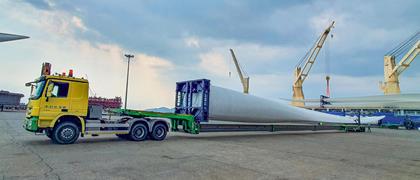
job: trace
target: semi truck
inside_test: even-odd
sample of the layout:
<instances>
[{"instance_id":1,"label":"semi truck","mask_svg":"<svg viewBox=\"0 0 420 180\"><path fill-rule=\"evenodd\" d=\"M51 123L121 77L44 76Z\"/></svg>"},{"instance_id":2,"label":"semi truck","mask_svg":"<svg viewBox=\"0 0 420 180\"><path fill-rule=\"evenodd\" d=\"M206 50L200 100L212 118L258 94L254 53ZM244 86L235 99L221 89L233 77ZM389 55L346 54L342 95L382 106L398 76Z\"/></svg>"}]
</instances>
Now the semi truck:
<instances>
[{"instance_id":1,"label":"semi truck","mask_svg":"<svg viewBox=\"0 0 420 180\"><path fill-rule=\"evenodd\" d=\"M29 131L37 133L42 133L51 138L54 143L61 144L70 144L75 142L79 136L106 134L114 134L122 138L136 141L140 141L144 140L148 137L155 140L164 140L170 127L170 122L182 124L189 127L194 127L192 123L194 119L192 115L185 114L163 113L130 110L126 109L116 109L112 112L118 115L104 118L102 114L102 106L88 105L88 99L89 83L87 79L73 77L72 69L68 75L60 74L50 75L47 69L52 66L44 64L41 76L34 81L25 85L34 87L28 103L24 128Z\"/></svg>"},{"instance_id":2,"label":"semi truck","mask_svg":"<svg viewBox=\"0 0 420 180\"><path fill-rule=\"evenodd\" d=\"M50 75L51 64L44 63L42 69L41 76L33 81L25 84L33 88L28 102L26 116L23 127L28 131L40 134L44 134L57 144L72 144L80 137L88 135L96 136L100 134L114 134L120 138L135 141L142 141L148 139L160 141L165 139L169 131L179 131L187 133L196 134L201 132L246 131L266 131L299 130L334 130L357 131L365 131L365 126L361 125L339 124L341 125L320 125L322 124L298 125L258 124L208 124L209 114L209 102L210 80L204 79L180 82L176 84L175 113L164 113L126 109L114 109L106 115L103 115L103 110L101 106L89 105L89 82L87 79L74 77L71 69L67 75L64 73Z\"/></svg>"}]
</instances>

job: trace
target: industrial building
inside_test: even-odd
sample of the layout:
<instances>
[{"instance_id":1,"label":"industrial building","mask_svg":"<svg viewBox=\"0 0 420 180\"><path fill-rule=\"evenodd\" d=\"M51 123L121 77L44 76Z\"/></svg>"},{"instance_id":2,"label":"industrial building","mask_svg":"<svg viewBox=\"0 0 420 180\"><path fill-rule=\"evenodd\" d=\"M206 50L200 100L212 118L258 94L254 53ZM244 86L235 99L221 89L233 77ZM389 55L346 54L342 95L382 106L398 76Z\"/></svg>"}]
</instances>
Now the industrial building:
<instances>
[{"instance_id":1,"label":"industrial building","mask_svg":"<svg viewBox=\"0 0 420 180\"><path fill-rule=\"evenodd\" d=\"M19 93L12 93L8 91L0 90L0 111L9 110L22 110L26 108L26 105L20 103L21 98L25 96L24 95Z\"/></svg>"}]
</instances>

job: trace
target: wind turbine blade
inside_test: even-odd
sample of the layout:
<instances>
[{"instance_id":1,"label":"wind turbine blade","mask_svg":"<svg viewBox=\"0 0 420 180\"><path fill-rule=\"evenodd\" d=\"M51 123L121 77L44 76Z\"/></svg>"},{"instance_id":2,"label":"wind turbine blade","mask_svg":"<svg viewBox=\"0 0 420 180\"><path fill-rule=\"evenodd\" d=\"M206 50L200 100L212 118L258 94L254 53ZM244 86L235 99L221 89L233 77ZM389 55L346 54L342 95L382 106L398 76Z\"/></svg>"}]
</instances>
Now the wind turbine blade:
<instances>
[{"instance_id":1,"label":"wind turbine blade","mask_svg":"<svg viewBox=\"0 0 420 180\"><path fill-rule=\"evenodd\" d=\"M30 38L27 36L17 35L4 33L0 33L0 42L11 41L23 39Z\"/></svg>"}]
</instances>

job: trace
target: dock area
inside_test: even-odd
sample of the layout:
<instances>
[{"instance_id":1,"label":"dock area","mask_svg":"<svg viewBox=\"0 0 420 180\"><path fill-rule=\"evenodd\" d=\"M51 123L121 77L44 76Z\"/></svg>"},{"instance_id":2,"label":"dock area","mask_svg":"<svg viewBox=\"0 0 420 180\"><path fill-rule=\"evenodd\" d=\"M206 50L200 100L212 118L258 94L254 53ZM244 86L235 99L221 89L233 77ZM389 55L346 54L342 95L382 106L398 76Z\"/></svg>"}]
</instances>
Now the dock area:
<instances>
[{"instance_id":1,"label":"dock area","mask_svg":"<svg viewBox=\"0 0 420 180\"><path fill-rule=\"evenodd\" d=\"M21 128L25 113L7 112L0 112L0 179L420 179L420 131L414 131L372 128L372 133L344 133L335 131L323 132L279 132L275 133L265 132L241 132L203 133L196 135L170 132L168 138L164 141L151 141L137 142L122 140L113 135L105 135L93 138L84 138L72 145L54 145L46 136L35 136Z\"/></svg>"}]
</instances>

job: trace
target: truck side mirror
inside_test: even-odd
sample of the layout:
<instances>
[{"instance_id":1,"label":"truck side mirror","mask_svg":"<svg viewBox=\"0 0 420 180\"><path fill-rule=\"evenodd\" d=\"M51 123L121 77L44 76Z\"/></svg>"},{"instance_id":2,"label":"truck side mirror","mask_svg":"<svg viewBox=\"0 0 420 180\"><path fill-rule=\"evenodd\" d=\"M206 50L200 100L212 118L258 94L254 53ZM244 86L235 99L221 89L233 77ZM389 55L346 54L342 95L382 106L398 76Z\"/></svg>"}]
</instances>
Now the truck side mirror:
<instances>
[{"instance_id":1,"label":"truck side mirror","mask_svg":"<svg viewBox=\"0 0 420 180\"><path fill-rule=\"evenodd\" d=\"M31 91L30 93L32 96L34 88L35 84L34 86L33 82L27 82L29 83L25 83L26 88L27 87L31 87Z\"/></svg>"}]
</instances>

